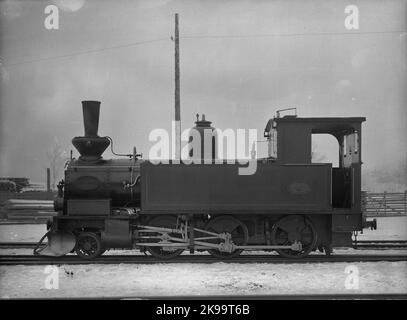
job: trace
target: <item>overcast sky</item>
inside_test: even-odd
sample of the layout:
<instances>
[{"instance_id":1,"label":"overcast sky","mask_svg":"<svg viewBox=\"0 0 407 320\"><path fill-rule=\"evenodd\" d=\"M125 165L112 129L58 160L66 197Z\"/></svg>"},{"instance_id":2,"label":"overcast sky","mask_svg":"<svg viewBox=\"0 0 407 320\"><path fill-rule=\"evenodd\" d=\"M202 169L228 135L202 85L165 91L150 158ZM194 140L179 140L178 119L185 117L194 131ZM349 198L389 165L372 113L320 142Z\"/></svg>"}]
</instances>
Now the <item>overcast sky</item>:
<instances>
[{"instance_id":1,"label":"overcast sky","mask_svg":"<svg viewBox=\"0 0 407 320\"><path fill-rule=\"evenodd\" d=\"M192 127L196 113L203 113L217 128L257 128L261 139L266 122L280 108L297 107L299 116L310 117L339 116L363 116L368 119L363 125L363 154L364 168L370 170L399 165L407 155L406 26L407 1L242 1L179 0L114 1L64 0L54 1L59 8L59 30L46 30L44 8L53 1L8 1L0 2L0 54L1 58L0 117L0 176L25 176L34 181L45 181L46 150L57 140L68 151L72 149L71 138L84 134L80 100L102 100L99 134L112 136L117 152L129 152L134 145L147 156L150 145L148 134L155 128L169 128L174 115L174 57L173 46L174 12L180 14L181 54L181 115L183 128ZM344 29L345 7L354 3L359 9L360 27L357 33Z\"/></svg>"}]
</instances>

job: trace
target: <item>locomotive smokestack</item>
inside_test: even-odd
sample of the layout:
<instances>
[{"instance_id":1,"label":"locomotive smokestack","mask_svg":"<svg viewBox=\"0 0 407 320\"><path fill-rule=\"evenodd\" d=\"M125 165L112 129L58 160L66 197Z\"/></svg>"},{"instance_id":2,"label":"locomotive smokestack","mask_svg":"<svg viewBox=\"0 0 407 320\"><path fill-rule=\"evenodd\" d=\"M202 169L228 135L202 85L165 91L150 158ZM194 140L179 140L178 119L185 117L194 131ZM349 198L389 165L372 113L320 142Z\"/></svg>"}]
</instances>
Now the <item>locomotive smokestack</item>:
<instances>
[{"instance_id":1,"label":"locomotive smokestack","mask_svg":"<svg viewBox=\"0 0 407 320\"><path fill-rule=\"evenodd\" d=\"M82 101L83 116L84 124L84 128L85 136L88 137L94 137L98 136L98 126L99 122L100 106L101 102L99 101Z\"/></svg>"},{"instance_id":2,"label":"locomotive smokestack","mask_svg":"<svg viewBox=\"0 0 407 320\"><path fill-rule=\"evenodd\" d=\"M100 109L101 101L82 101L82 106L84 125L84 137L77 137L73 138L72 143L76 148L80 154L79 160L86 161L98 161L102 159L102 154L110 144L109 138L105 137L98 137L98 129Z\"/></svg>"}]
</instances>

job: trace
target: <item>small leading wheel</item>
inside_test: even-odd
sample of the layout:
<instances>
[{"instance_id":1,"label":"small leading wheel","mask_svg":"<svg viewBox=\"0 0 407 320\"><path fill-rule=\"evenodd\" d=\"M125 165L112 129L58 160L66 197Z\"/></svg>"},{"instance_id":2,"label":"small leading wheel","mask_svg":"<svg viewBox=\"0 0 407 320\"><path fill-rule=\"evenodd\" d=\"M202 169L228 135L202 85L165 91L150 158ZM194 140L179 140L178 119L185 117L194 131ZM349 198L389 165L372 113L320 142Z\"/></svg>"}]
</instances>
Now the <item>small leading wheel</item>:
<instances>
[{"instance_id":1,"label":"small leading wheel","mask_svg":"<svg viewBox=\"0 0 407 320\"><path fill-rule=\"evenodd\" d=\"M244 223L237 219L231 216L224 215L216 217L208 222L205 228L207 231L214 232L219 234L223 233L227 233L231 234L231 239L234 245L246 245L248 241L248 231L247 227ZM244 249L238 249L231 252L223 252L216 249L211 249L207 251L213 256L220 259L226 259L235 257L241 254ZM215 239L207 242L218 244L224 242L224 240L220 239Z\"/></svg>"},{"instance_id":2,"label":"small leading wheel","mask_svg":"<svg viewBox=\"0 0 407 320\"><path fill-rule=\"evenodd\" d=\"M169 259L174 258L180 255L185 249L178 249L174 247L166 246L147 246L147 251L152 255L157 258L162 259ZM177 219L175 216L165 215L160 215L162 216L157 216L148 222L148 226L152 226L159 227L175 229L177 228ZM168 236L177 238L181 238L181 234L168 233ZM155 236L159 237L163 234L159 232L154 233L148 233L149 236ZM160 242L159 238L152 239L148 242ZM183 243L181 242L175 242L178 243Z\"/></svg>"},{"instance_id":3,"label":"small leading wheel","mask_svg":"<svg viewBox=\"0 0 407 320\"><path fill-rule=\"evenodd\" d=\"M100 236L94 233L90 232L83 232L78 235L75 248L75 251L78 256L84 259L92 259L97 257L101 254L103 250L101 241Z\"/></svg>"},{"instance_id":4,"label":"small leading wheel","mask_svg":"<svg viewBox=\"0 0 407 320\"><path fill-rule=\"evenodd\" d=\"M317 234L313 225L310 219L304 216L296 215L292 215L288 216L285 216L274 224L271 235L273 244L278 245L291 245L296 242L300 242L302 247L301 251L296 251L289 249L281 249L275 250L282 256L288 258L302 258L308 255L314 248L317 242Z\"/></svg>"}]
</instances>

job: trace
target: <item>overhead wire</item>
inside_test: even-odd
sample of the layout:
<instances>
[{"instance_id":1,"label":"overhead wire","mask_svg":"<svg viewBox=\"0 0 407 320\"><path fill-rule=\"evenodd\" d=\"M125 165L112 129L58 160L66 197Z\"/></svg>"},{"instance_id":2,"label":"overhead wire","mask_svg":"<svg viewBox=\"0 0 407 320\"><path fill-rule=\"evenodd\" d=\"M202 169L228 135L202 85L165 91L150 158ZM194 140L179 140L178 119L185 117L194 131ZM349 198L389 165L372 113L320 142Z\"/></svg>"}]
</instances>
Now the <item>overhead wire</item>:
<instances>
[{"instance_id":1,"label":"overhead wire","mask_svg":"<svg viewBox=\"0 0 407 320\"><path fill-rule=\"evenodd\" d=\"M207 38L215 38L213 39L222 38L251 38L274 37L287 37L310 36L323 36L346 35L359 35L382 34L395 34L406 33L406 30L400 30L378 31L355 31L351 30L346 32L315 32L293 33L273 33L257 34L253 34L243 35L245 34L237 35L186 35L179 37L182 39L191 39L198 38L202 39Z\"/></svg>"},{"instance_id":2,"label":"overhead wire","mask_svg":"<svg viewBox=\"0 0 407 320\"><path fill-rule=\"evenodd\" d=\"M131 47L139 45L169 40L171 38L159 38L161 39L156 39L136 42L122 45L113 46L94 49L84 51L80 51L62 55L49 57L40 58L13 63L9 63L1 64L4 66L13 66L30 63L45 61L58 59L72 57L87 54L103 52L103 51L110 50L125 48Z\"/></svg>"},{"instance_id":3,"label":"overhead wire","mask_svg":"<svg viewBox=\"0 0 407 320\"><path fill-rule=\"evenodd\" d=\"M220 35L188 35L180 36L180 39L239 39L277 37L288 37L311 36L339 36L346 35L350 36L361 35L390 34L402 34L407 32L406 30L391 30L387 31L358 31L336 32L321 32L287 33L254 34ZM136 42L126 44L81 51L56 56L46 57L11 63L1 63L5 67L16 66L24 64L53 60L72 57L82 55L103 52L103 51L119 49L157 42L160 42L174 39L170 37L161 38Z\"/></svg>"}]
</instances>

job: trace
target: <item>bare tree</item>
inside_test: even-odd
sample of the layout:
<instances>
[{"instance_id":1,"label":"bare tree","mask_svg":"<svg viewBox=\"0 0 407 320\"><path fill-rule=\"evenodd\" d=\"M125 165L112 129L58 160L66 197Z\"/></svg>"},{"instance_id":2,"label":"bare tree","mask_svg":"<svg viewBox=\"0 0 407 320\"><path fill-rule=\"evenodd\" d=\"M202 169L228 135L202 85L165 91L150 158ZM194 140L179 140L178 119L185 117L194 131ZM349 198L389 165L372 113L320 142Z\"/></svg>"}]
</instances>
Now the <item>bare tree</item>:
<instances>
[{"instance_id":1,"label":"bare tree","mask_svg":"<svg viewBox=\"0 0 407 320\"><path fill-rule=\"evenodd\" d=\"M64 164L67 159L67 153L60 144L57 139L55 139L53 144L47 152L47 158L49 166L51 173L51 185L52 189L55 189L57 180L62 176L62 171Z\"/></svg>"}]
</instances>

